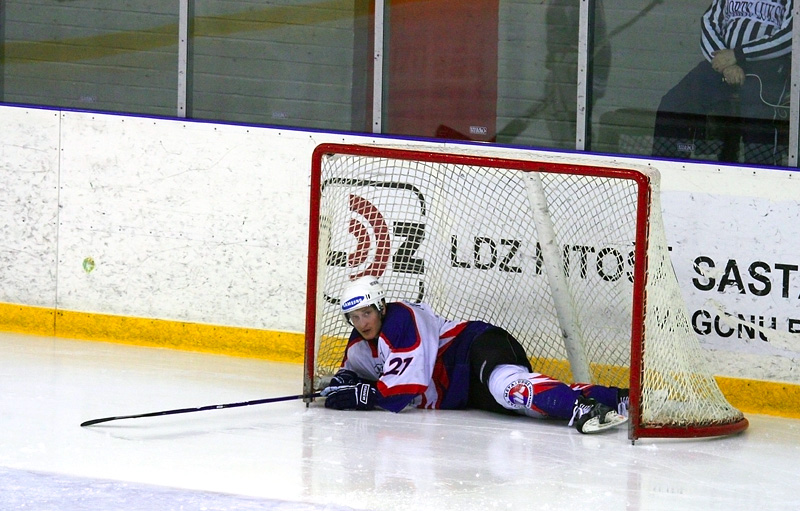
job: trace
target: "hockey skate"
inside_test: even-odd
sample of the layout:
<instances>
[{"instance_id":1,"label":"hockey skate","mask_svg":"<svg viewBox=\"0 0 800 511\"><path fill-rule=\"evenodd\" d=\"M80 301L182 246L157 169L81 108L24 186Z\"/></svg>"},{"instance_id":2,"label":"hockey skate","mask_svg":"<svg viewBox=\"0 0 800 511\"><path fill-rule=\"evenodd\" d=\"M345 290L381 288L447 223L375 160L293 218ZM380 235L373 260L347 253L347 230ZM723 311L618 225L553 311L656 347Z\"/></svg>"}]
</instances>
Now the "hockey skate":
<instances>
[{"instance_id":1,"label":"hockey skate","mask_svg":"<svg viewBox=\"0 0 800 511\"><path fill-rule=\"evenodd\" d=\"M627 417L621 415L611 408L600 403L593 399L580 396L575 403L572 419L570 420L569 425L574 425L580 433L588 434L602 431L622 424L627 421Z\"/></svg>"}]
</instances>

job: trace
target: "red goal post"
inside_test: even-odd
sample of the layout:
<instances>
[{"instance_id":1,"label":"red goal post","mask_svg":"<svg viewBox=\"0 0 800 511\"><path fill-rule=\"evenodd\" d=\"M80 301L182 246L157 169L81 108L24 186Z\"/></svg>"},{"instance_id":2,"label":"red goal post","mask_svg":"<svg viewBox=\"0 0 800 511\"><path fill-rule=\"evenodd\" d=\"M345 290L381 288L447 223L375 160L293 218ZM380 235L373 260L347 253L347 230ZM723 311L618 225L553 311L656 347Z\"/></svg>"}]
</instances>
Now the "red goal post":
<instances>
[{"instance_id":1,"label":"red goal post","mask_svg":"<svg viewBox=\"0 0 800 511\"><path fill-rule=\"evenodd\" d=\"M657 171L486 156L475 153L480 149L433 146L411 149L362 145L322 144L313 152L311 180L304 392L310 395L339 367L350 330L339 311L338 297L348 282L365 274L380 277L390 300L424 301L447 318L485 320L508 330L524 345L535 371L566 381L590 382L631 388L629 437L696 437L734 434L748 426L743 414L728 403L705 364L700 344L692 329L671 263L661 217Z\"/></svg>"}]
</instances>

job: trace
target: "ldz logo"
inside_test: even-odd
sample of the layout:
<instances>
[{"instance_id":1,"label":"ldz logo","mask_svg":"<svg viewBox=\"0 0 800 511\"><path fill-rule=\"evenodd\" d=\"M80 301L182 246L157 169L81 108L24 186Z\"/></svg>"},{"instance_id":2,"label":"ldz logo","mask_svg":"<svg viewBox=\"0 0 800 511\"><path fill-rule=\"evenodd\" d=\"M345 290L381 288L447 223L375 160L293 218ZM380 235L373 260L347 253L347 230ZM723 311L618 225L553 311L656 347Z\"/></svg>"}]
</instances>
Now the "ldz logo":
<instances>
[{"instance_id":1,"label":"ldz logo","mask_svg":"<svg viewBox=\"0 0 800 511\"><path fill-rule=\"evenodd\" d=\"M347 266L351 268L365 267L360 271L351 278L356 278L367 275L376 276L383 276L390 258L391 244L387 223L380 210L367 200L355 195L350 195L349 200L350 211L356 214L349 220L348 231L357 241L355 250L347 255Z\"/></svg>"},{"instance_id":2,"label":"ldz logo","mask_svg":"<svg viewBox=\"0 0 800 511\"><path fill-rule=\"evenodd\" d=\"M330 249L327 255L327 266L347 269L348 277L352 279L367 275L381 277L390 267L393 272L412 274L424 274L425 262L416 254L425 238L427 207L424 195L414 186L409 184L379 181L347 180L338 180L327 183L323 188L335 186L346 186L348 211L345 216L346 222L334 221L330 228ZM341 212L333 213L332 218L342 218Z\"/></svg>"}]
</instances>

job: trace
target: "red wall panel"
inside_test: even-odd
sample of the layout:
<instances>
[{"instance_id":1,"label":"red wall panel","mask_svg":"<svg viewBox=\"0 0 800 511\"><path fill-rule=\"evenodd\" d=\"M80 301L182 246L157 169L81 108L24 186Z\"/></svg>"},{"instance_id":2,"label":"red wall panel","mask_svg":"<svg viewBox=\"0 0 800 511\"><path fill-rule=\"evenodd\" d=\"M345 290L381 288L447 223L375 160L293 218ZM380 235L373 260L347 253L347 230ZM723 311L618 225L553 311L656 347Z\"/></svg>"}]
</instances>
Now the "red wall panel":
<instances>
[{"instance_id":1,"label":"red wall panel","mask_svg":"<svg viewBox=\"0 0 800 511\"><path fill-rule=\"evenodd\" d=\"M403 0L391 2L388 17L388 63L386 81L387 104L384 131L388 133L453 138L469 138L475 140L491 140L495 137L497 82L498 0Z\"/></svg>"}]
</instances>

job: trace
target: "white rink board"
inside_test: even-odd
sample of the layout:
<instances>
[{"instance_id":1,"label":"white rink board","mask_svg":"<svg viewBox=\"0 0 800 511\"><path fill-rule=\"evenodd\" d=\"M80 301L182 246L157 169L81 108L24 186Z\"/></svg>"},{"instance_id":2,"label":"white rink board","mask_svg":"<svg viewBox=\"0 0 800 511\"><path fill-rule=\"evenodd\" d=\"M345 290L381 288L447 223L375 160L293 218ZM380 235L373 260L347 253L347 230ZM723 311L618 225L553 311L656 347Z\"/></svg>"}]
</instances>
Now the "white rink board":
<instances>
[{"instance_id":1,"label":"white rink board","mask_svg":"<svg viewBox=\"0 0 800 511\"><path fill-rule=\"evenodd\" d=\"M307 152L313 143L299 133L280 134L281 143L276 145L274 133L261 129L75 113L69 112L63 118L62 203L59 251L59 306L65 309L266 329L303 330L297 316L304 306L305 270L302 261L307 242L308 163L294 154ZM96 268L88 273L82 265L87 256L93 259Z\"/></svg>"},{"instance_id":2,"label":"white rink board","mask_svg":"<svg viewBox=\"0 0 800 511\"><path fill-rule=\"evenodd\" d=\"M0 301L70 310L296 332L303 332L304 319L310 159L314 147L323 142L401 144L409 148L421 143L328 133L0 106L0 120L3 126L0 202L2 224ZM651 164L662 172L664 218L677 274L691 315L700 310L711 311L712 330L699 334L716 374L800 383L794 363L800 350L800 318L800 238L796 224L800 195L800 173L535 151L488 146L447 144L439 148L546 161L632 167ZM717 308L761 321L769 328L774 317L778 334L750 339L745 330L713 329ZM704 291L692 281L701 277L692 265L698 257L710 258L715 264L716 286ZM732 279L731 263L737 267L745 293L731 283L719 288L723 278ZM92 257L95 267L87 272L82 262ZM770 281L770 291L764 294L764 278ZM749 285L763 294L752 294Z\"/></svg>"},{"instance_id":3,"label":"white rink board","mask_svg":"<svg viewBox=\"0 0 800 511\"><path fill-rule=\"evenodd\" d=\"M0 139L0 301L40 307L53 308L56 302L56 258L58 203L59 113L51 110L4 108L0 111L0 123L3 127Z\"/></svg>"},{"instance_id":4,"label":"white rink board","mask_svg":"<svg viewBox=\"0 0 800 511\"><path fill-rule=\"evenodd\" d=\"M761 197L734 196L706 193L664 192L662 198L667 233L672 249L672 260L686 300L692 325L705 347L715 349L714 365L721 368L738 368L754 377L761 379L797 382L796 360L800 355L800 259L798 249L800 242L800 209L795 201L782 200L774 201ZM732 321L729 314L741 321ZM797 188L796 180L790 187Z\"/></svg>"}]
</instances>

